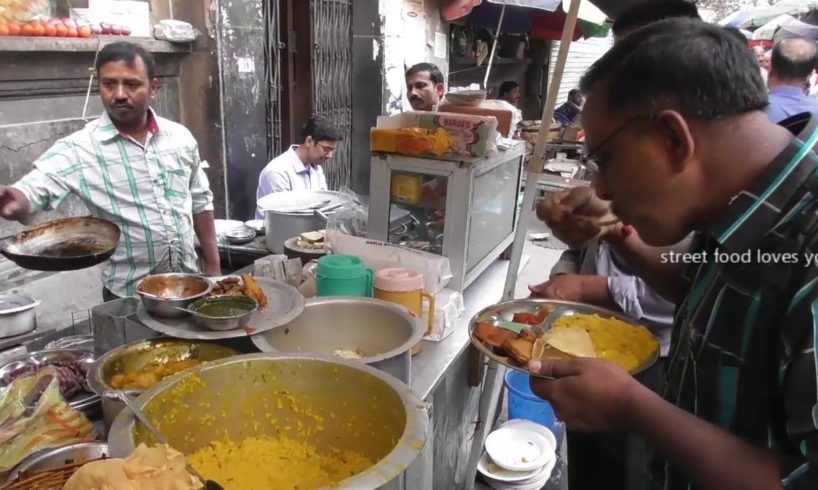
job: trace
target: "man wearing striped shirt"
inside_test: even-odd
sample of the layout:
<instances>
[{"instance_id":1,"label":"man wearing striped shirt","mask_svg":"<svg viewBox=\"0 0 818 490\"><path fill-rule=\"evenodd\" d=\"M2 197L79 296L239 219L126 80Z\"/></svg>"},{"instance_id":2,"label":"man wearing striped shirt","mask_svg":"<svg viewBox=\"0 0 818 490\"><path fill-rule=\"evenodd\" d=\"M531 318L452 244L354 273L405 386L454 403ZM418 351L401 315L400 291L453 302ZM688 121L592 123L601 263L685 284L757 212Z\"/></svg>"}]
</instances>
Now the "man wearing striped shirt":
<instances>
[{"instance_id":1,"label":"man wearing striped shirt","mask_svg":"<svg viewBox=\"0 0 818 490\"><path fill-rule=\"evenodd\" d=\"M533 379L532 388L553 405L558 416L574 431L634 431L656 448L652 488L772 489L818 489L818 411L815 344L818 327L818 182L818 120L802 114L776 126L766 118L767 93L751 53L726 30L696 20L678 19L657 22L627 36L588 70L581 84L588 96L583 118L589 148L585 162L597 172L595 184L598 197L612 202L614 212L639 232L627 242L632 257L640 256L642 266L655 272L642 277L663 277L668 298L677 302L664 396L653 394L615 365L594 359L532 361L530 368L555 380ZM684 257L672 254L665 247L681 242L694 231L693 246Z\"/></svg>"},{"instance_id":2,"label":"man wearing striped shirt","mask_svg":"<svg viewBox=\"0 0 818 490\"><path fill-rule=\"evenodd\" d=\"M32 171L11 186L0 186L0 217L26 222L37 211L54 208L70 192L80 197L94 216L113 222L121 228L122 236L118 249L103 269L103 298L107 300L133 295L135 283L144 276L159 272L196 272L199 267L193 241L196 233L204 251L204 273L220 274L213 218L213 197L199 155L196 141L186 128L156 115L149 106L154 93L154 60L148 52L132 43L108 44L99 54L96 66L100 95L106 112L79 131L59 140L35 162Z\"/></svg>"}]
</instances>

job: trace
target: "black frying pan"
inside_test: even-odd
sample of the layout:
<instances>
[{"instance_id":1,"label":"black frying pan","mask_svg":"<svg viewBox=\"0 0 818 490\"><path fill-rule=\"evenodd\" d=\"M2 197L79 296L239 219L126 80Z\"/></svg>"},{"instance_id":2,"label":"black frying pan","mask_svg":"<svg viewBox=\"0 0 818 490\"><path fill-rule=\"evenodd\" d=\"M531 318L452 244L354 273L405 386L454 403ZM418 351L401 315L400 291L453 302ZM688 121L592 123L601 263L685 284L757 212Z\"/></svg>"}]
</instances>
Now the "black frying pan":
<instances>
[{"instance_id":1,"label":"black frying pan","mask_svg":"<svg viewBox=\"0 0 818 490\"><path fill-rule=\"evenodd\" d=\"M55 220L40 224L25 230L15 236L0 242L0 253L24 269L46 271L62 271L82 269L99 264L112 256L119 243L121 232L118 226L105 220L89 217L75 217Z\"/></svg>"}]
</instances>

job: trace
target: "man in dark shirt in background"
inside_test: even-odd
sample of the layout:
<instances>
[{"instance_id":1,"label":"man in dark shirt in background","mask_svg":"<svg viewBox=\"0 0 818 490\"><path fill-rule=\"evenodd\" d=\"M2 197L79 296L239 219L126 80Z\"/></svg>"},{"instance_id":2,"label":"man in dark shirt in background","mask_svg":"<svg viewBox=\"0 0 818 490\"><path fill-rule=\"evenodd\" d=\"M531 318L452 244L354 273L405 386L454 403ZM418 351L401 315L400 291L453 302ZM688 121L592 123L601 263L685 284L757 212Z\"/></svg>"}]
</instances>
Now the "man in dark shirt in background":
<instances>
[{"instance_id":1,"label":"man in dark shirt in background","mask_svg":"<svg viewBox=\"0 0 818 490\"><path fill-rule=\"evenodd\" d=\"M806 114L785 121L783 127L773 124L763 112L767 104L766 90L751 52L724 29L695 20L675 19L654 23L627 36L591 67L580 85L588 95L582 118L588 145L586 164L596 172L596 192L624 222L634 226L647 247L640 248L642 266L665 275L677 270L680 301L675 315L666 386L661 398L614 364L591 358L533 361L530 370L555 379L532 378L532 389L550 403L569 429L593 432L631 431L645 438L663 459L654 475L653 488L738 490L783 488L802 490L818 488L818 418L815 333L818 328L818 217L818 160L814 148L818 139L818 121ZM651 247L668 247L682 240L694 231L693 255L678 257Z\"/></svg>"}]
</instances>

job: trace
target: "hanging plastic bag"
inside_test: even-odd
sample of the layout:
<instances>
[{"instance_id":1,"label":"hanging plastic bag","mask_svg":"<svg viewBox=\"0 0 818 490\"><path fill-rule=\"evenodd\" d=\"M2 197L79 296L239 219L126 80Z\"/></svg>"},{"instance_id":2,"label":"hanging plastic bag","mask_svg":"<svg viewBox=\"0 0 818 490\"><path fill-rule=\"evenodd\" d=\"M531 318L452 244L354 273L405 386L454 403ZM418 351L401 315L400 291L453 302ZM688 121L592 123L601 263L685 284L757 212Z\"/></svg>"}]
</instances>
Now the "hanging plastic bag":
<instances>
[{"instance_id":1,"label":"hanging plastic bag","mask_svg":"<svg viewBox=\"0 0 818 490\"><path fill-rule=\"evenodd\" d=\"M47 367L32 375L16 379L0 397L0 473L9 471L23 459L38 450L93 440L92 433L94 427L84 414L70 407L61 396L59 385L59 378L56 368ZM47 383L44 389L41 383Z\"/></svg>"}]
</instances>

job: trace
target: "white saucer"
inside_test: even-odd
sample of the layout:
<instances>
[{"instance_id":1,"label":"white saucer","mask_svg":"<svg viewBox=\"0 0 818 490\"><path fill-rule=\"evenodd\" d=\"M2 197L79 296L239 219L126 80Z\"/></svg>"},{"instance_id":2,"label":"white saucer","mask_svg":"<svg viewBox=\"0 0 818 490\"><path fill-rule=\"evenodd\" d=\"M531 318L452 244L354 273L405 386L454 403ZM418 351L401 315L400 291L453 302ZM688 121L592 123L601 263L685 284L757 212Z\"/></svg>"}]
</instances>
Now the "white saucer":
<instances>
[{"instance_id":1,"label":"white saucer","mask_svg":"<svg viewBox=\"0 0 818 490\"><path fill-rule=\"evenodd\" d=\"M477 470L486 477L499 482L518 482L533 478L539 473L541 469L537 469L519 472L506 470L493 462L486 451L484 451L478 463Z\"/></svg>"},{"instance_id":2,"label":"white saucer","mask_svg":"<svg viewBox=\"0 0 818 490\"><path fill-rule=\"evenodd\" d=\"M515 482L504 482L488 477L484 477L487 484L496 490L540 490L548 481L556 464L556 458L552 458L542 469L538 471L536 475L527 480Z\"/></svg>"},{"instance_id":3,"label":"white saucer","mask_svg":"<svg viewBox=\"0 0 818 490\"><path fill-rule=\"evenodd\" d=\"M549 460L555 457L555 445L545 437L536 431L523 427L512 425L498 429L489 434L485 442L485 448L492 461L499 466L510 471L529 471L542 468Z\"/></svg>"},{"instance_id":4,"label":"white saucer","mask_svg":"<svg viewBox=\"0 0 818 490\"><path fill-rule=\"evenodd\" d=\"M515 427L524 428L536 432L546 438L550 442L554 452L556 452L557 446L557 442L556 437L550 429L534 422L524 419L511 419L502 424L499 428L508 427Z\"/></svg>"}]
</instances>

